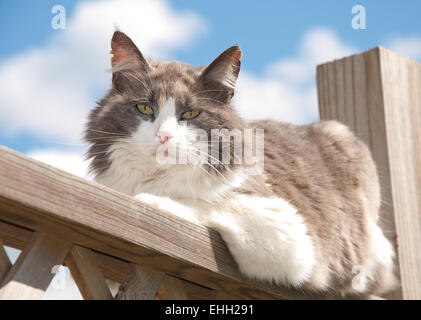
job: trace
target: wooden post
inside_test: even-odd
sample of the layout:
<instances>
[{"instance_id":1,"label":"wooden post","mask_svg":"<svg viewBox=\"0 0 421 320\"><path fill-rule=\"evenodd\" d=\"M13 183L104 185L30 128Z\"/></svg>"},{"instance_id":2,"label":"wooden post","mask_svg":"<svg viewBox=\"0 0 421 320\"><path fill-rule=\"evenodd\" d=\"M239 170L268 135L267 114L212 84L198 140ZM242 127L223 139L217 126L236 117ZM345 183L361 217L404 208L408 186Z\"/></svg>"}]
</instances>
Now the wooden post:
<instances>
[{"instance_id":1,"label":"wooden post","mask_svg":"<svg viewBox=\"0 0 421 320\"><path fill-rule=\"evenodd\" d=\"M70 252L69 256L66 260L66 264L69 268L72 275L84 299L94 300L111 300L113 297L102 273L97 263L96 259L92 250L75 245L74 245Z\"/></svg>"},{"instance_id":2,"label":"wooden post","mask_svg":"<svg viewBox=\"0 0 421 320\"><path fill-rule=\"evenodd\" d=\"M125 280L121 285L119 291L116 296L115 300L151 300L155 298L157 294L159 288L164 278L165 274L161 272L143 268L135 264L130 264L130 270Z\"/></svg>"},{"instance_id":3,"label":"wooden post","mask_svg":"<svg viewBox=\"0 0 421 320\"><path fill-rule=\"evenodd\" d=\"M318 66L317 73L318 100L321 119L336 119L348 125L362 139L368 144L376 161L381 182L383 203L381 208L382 226L388 238L394 241L398 252L403 299L421 299L421 64L394 52L379 47L365 52Z\"/></svg>"},{"instance_id":4,"label":"wooden post","mask_svg":"<svg viewBox=\"0 0 421 320\"><path fill-rule=\"evenodd\" d=\"M34 232L32 238L14 264L7 273L2 281L0 289L0 299L9 299L13 300L28 299L41 299L54 276L52 272L54 266L61 265L64 259L68 253L71 247L71 243L61 239L56 238L46 234Z\"/></svg>"}]
</instances>

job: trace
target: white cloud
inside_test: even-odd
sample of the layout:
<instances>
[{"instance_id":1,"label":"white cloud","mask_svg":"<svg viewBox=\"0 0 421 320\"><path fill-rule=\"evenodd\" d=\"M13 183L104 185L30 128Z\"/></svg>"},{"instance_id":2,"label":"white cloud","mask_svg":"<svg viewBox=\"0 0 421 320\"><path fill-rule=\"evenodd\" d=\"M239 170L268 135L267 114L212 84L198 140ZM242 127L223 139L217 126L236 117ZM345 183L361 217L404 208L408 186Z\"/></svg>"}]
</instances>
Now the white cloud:
<instances>
[{"instance_id":1,"label":"white cloud","mask_svg":"<svg viewBox=\"0 0 421 320\"><path fill-rule=\"evenodd\" d=\"M325 28L313 28L304 35L297 56L280 59L269 65L262 76L258 76L242 71L238 81L238 95L236 103L240 113L245 119L268 118L295 123L307 123L318 119L317 97L316 88L315 73L317 64L344 57L358 51L351 46L342 42L332 30Z\"/></svg>"},{"instance_id":2,"label":"white cloud","mask_svg":"<svg viewBox=\"0 0 421 320\"><path fill-rule=\"evenodd\" d=\"M82 300L83 298L72 276L71 275L70 270L66 267L62 266L56 270L56 273L45 293L43 300Z\"/></svg>"},{"instance_id":3,"label":"white cloud","mask_svg":"<svg viewBox=\"0 0 421 320\"><path fill-rule=\"evenodd\" d=\"M88 174L88 170L89 162L84 160L83 156L83 152L73 151L69 151L57 149L42 149L38 150L33 150L28 152L27 155L37 160L41 161L50 165L68 172L75 175L86 178L91 178Z\"/></svg>"},{"instance_id":4,"label":"white cloud","mask_svg":"<svg viewBox=\"0 0 421 320\"><path fill-rule=\"evenodd\" d=\"M386 47L392 50L417 60L421 60L421 36L411 35L413 36L395 37L388 40L386 44Z\"/></svg>"},{"instance_id":5,"label":"white cloud","mask_svg":"<svg viewBox=\"0 0 421 320\"><path fill-rule=\"evenodd\" d=\"M102 1L78 3L72 17L68 19L66 30L55 32L44 47L33 49L10 58L0 64L0 129L3 134L11 134L19 132L28 132L42 137L47 140L78 141L88 113L95 103L94 97L99 98L98 93L104 93L109 84L110 75L105 72L109 67L109 59L110 41L115 25L128 34L147 56L166 57L173 48L186 46L199 34L205 30L205 24L197 15L187 12L176 12L163 0L102 0Z\"/></svg>"}]
</instances>

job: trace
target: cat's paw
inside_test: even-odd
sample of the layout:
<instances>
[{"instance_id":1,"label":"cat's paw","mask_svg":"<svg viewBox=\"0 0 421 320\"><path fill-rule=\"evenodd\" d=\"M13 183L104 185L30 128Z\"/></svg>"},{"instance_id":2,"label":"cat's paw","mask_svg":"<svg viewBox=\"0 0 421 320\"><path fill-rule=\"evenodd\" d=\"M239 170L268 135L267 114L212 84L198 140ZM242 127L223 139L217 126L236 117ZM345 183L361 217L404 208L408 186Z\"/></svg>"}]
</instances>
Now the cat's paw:
<instances>
[{"instance_id":1,"label":"cat's paw","mask_svg":"<svg viewBox=\"0 0 421 320\"><path fill-rule=\"evenodd\" d=\"M160 208L160 204L162 201L162 199L167 199L148 193L141 193L136 195L135 194L135 198L139 200L152 206Z\"/></svg>"},{"instance_id":2,"label":"cat's paw","mask_svg":"<svg viewBox=\"0 0 421 320\"><path fill-rule=\"evenodd\" d=\"M139 200L152 206L168 212L179 217L194 223L198 223L198 220L195 215L192 209L182 204L167 197L162 197L147 193L140 193L134 197Z\"/></svg>"},{"instance_id":3,"label":"cat's paw","mask_svg":"<svg viewBox=\"0 0 421 320\"><path fill-rule=\"evenodd\" d=\"M277 198L265 198L242 196L232 200L231 210L222 212L215 212L207 222L208 226L218 231L227 244L242 272L249 277L261 279L298 287L308 280L315 262L314 249L311 239L307 233L307 229L301 217L297 214L295 209L284 200Z\"/></svg>"}]
</instances>

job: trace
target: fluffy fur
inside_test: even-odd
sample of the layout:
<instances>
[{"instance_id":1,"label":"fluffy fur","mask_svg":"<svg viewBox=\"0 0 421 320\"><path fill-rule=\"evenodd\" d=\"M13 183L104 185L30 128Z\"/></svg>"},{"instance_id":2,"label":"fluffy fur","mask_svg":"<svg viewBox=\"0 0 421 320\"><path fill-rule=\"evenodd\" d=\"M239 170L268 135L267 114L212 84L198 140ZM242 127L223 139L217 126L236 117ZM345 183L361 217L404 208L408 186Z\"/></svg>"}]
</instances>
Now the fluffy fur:
<instances>
[{"instance_id":1,"label":"fluffy fur","mask_svg":"<svg viewBox=\"0 0 421 320\"><path fill-rule=\"evenodd\" d=\"M91 113L85 136L90 145L87 156L92 159L91 168L96 176L96 181L193 222L203 224L218 231L226 242L240 269L246 276L309 290L346 295L382 293L394 287L393 250L377 224L380 204L380 189L375 165L366 146L343 125L330 121L299 126L267 120L246 122L237 115L231 101L240 67L241 50L236 46L229 48L206 67L196 67L176 62L147 61L129 38L121 32L115 32L112 41L113 87ZM211 129L232 129L254 128L265 129L264 172L259 175L249 175L246 164L234 162L241 154L231 143L228 152L231 157L229 163L221 163L224 155L219 141L212 140ZM188 154L189 162L182 164L170 164L157 162L157 155L175 146ZM135 107L140 103L150 104L154 111L153 116L141 115ZM180 115L189 110L199 111L199 116L182 125ZM197 128L209 134L206 141L194 139ZM163 135L170 135L170 139L164 143L159 139ZM216 142L218 154L210 153ZM356 284L356 276L365 281Z\"/></svg>"}]
</instances>

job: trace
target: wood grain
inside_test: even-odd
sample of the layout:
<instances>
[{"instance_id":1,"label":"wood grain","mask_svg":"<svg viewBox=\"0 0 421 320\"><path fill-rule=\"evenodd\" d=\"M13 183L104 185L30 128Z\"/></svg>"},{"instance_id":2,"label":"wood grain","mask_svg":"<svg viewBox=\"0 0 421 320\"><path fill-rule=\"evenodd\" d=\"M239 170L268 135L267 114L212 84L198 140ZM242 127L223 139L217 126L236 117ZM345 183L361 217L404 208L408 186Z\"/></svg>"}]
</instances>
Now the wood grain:
<instances>
[{"instance_id":1,"label":"wood grain","mask_svg":"<svg viewBox=\"0 0 421 320\"><path fill-rule=\"evenodd\" d=\"M258 281L250 280L241 275L226 245L217 232L201 226L193 224L144 204L137 200L110 189L59 170L4 147L0 148L0 220L33 230L42 231L104 254L160 271L218 291L246 299L283 298L292 298L311 299L317 296L304 294L295 290Z\"/></svg>"},{"instance_id":2,"label":"wood grain","mask_svg":"<svg viewBox=\"0 0 421 320\"><path fill-rule=\"evenodd\" d=\"M12 265L8 257L2 244L2 242L0 239L0 282L1 284L3 280L9 270L11 269Z\"/></svg>"},{"instance_id":3,"label":"wood grain","mask_svg":"<svg viewBox=\"0 0 421 320\"><path fill-rule=\"evenodd\" d=\"M117 282L122 282L125 278L127 274L129 266L127 262L117 258L97 252L92 250L93 254L94 254L99 267L101 270L105 278ZM14 225L0 221L0 240L5 245L21 250L25 249L24 248L31 238L33 232L24 228L18 227Z\"/></svg>"},{"instance_id":4,"label":"wood grain","mask_svg":"<svg viewBox=\"0 0 421 320\"><path fill-rule=\"evenodd\" d=\"M189 298L185 288L181 279L166 275L162 283L166 293L166 299L171 300L188 300Z\"/></svg>"},{"instance_id":5,"label":"wood grain","mask_svg":"<svg viewBox=\"0 0 421 320\"><path fill-rule=\"evenodd\" d=\"M348 125L370 148L378 169L382 189L381 225L386 235L395 245L399 253L400 276L402 281L402 291L398 290L392 297L397 298L402 296L406 299L421 299L421 251L419 247L421 240L421 97L421 64L384 48L380 47L339 60L320 65L317 69L317 82L320 119L336 119ZM336 88L336 95L332 93L332 88Z\"/></svg>"},{"instance_id":6,"label":"wood grain","mask_svg":"<svg viewBox=\"0 0 421 320\"><path fill-rule=\"evenodd\" d=\"M130 263L127 262L120 259L91 250L100 269L106 280L111 280L114 286L118 283L122 283L126 278L129 271ZM23 250L24 248L31 238L32 233L30 230L22 228L9 224L0 221L0 239L6 239L6 244L11 247L18 249ZM185 280L180 279L186 292L190 299L197 300L203 300L214 299L216 295L216 291L193 283ZM160 289L161 295L160 299L168 299L168 296L163 285ZM65 258L64 265L69 261ZM168 274L167 277L171 277ZM113 292L110 287L111 292Z\"/></svg>"},{"instance_id":7,"label":"wood grain","mask_svg":"<svg viewBox=\"0 0 421 320\"><path fill-rule=\"evenodd\" d=\"M23 249L32 237L32 231L21 227L18 227L14 225L0 221L0 239L4 245L18 249L23 251ZM1 210L0 212L0 219L1 217Z\"/></svg>"},{"instance_id":8,"label":"wood grain","mask_svg":"<svg viewBox=\"0 0 421 320\"><path fill-rule=\"evenodd\" d=\"M135 264L130 264L130 270L125 280L121 285L119 290L115 298L117 300L151 300L155 298L157 294L165 275L164 273L160 272L154 270L141 267Z\"/></svg>"},{"instance_id":9,"label":"wood grain","mask_svg":"<svg viewBox=\"0 0 421 320\"><path fill-rule=\"evenodd\" d=\"M113 297L102 273L97 263L94 253L89 249L75 245L72 248L69 255L66 259L66 264L69 268L72 275L78 287L81 294L85 300L111 300Z\"/></svg>"},{"instance_id":10,"label":"wood grain","mask_svg":"<svg viewBox=\"0 0 421 320\"><path fill-rule=\"evenodd\" d=\"M395 212L395 218L399 249L399 258L404 299L421 299L421 252L420 248L421 240L421 64L406 57L382 48L380 54L384 107L385 125L387 129L387 142L393 205Z\"/></svg>"},{"instance_id":11,"label":"wood grain","mask_svg":"<svg viewBox=\"0 0 421 320\"><path fill-rule=\"evenodd\" d=\"M3 279L0 290L0 299L41 299L44 293L54 276L53 267L61 264L68 253L71 246L69 242L44 234L35 231L31 239L12 267Z\"/></svg>"}]
</instances>

